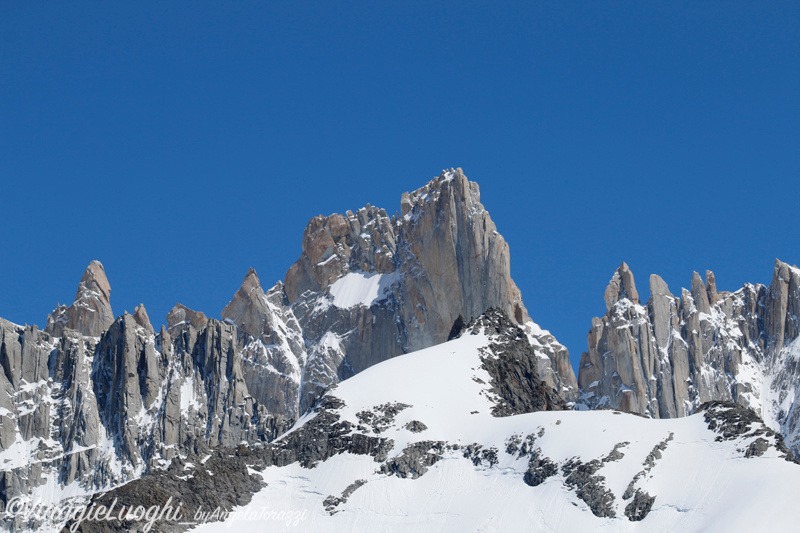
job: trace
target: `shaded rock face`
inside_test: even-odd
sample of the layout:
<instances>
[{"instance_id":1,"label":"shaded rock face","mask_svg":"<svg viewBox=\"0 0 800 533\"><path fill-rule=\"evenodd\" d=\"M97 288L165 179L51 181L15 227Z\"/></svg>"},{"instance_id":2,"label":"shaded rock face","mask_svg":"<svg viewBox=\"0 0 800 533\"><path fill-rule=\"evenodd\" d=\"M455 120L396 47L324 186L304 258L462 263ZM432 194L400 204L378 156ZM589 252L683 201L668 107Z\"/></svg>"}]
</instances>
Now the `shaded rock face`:
<instances>
[{"instance_id":1,"label":"shaded rock face","mask_svg":"<svg viewBox=\"0 0 800 533\"><path fill-rule=\"evenodd\" d=\"M78 288L74 303L69 306L58 306L48 318L45 332L49 333L56 337L61 337L64 330L69 329L77 331L86 336L98 337L110 326L114 319L110 303L110 286L105 273L103 265L98 261L92 261L85 271Z\"/></svg>"},{"instance_id":2,"label":"shaded rock face","mask_svg":"<svg viewBox=\"0 0 800 533\"><path fill-rule=\"evenodd\" d=\"M392 458L384 463L381 467L380 472L389 475L395 475L402 478L407 478L416 479L426 473L429 467L433 465L441 459L446 443L441 441L421 441L408 445L400 455Z\"/></svg>"},{"instance_id":3,"label":"shaded rock face","mask_svg":"<svg viewBox=\"0 0 800 533\"><path fill-rule=\"evenodd\" d=\"M800 464L800 462L786 446L782 436L766 426L759 416L751 410L740 405L727 402L715 401L703 404L698 409L704 413L704 417L709 429L717 433L716 441L753 439L744 449L746 458L762 456L768 449L773 448L777 450L782 458L789 462Z\"/></svg>"},{"instance_id":4,"label":"shaded rock face","mask_svg":"<svg viewBox=\"0 0 800 533\"><path fill-rule=\"evenodd\" d=\"M496 398L496 404L491 411L494 416L502 417L547 410L566 410L566 402L555 390L539 377L537 359L543 356L537 352L528 340L525 332L518 326L500 309L491 308L487 312L471 322L466 330L471 334L484 334L490 336L491 342L487 347L482 349L481 365L491 376L491 392Z\"/></svg>"},{"instance_id":5,"label":"shaded rock face","mask_svg":"<svg viewBox=\"0 0 800 533\"><path fill-rule=\"evenodd\" d=\"M468 181L460 169L447 171L415 192L402 194L401 212L390 218L384 210L369 206L358 211L313 218L304 232L302 257L287 271L284 290L304 334L308 356L301 394L301 412L308 407L327 385L343 380L380 361L446 341L459 317L478 317L491 306L500 309L529 332L546 358L539 362L540 375L569 400L577 398L577 384L566 349L531 321L510 273L508 247L480 201L478 184Z\"/></svg>"},{"instance_id":6,"label":"shaded rock face","mask_svg":"<svg viewBox=\"0 0 800 533\"><path fill-rule=\"evenodd\" d=\"M796 407L793 400L800 378L800 370L797 363L800 347L795 341L800 330L800 270L776 260L772 283L768 286L748 284L736 292L718 292L714 273L706 272L705 282L697 272L692 275L691 290L683 289L679 298L673 295L664 281L657 274L650 277L650 298L646 305L639 304L633 276L625 263L615 273L606 292L608 311L604 317L594 319L588 336L589 350L582 355L579 370L579 383L583 400L590 408L607 406L660 419L689 415L702 403L710 401L730 401L753 409L775 429L781 431L795 450L800 442L800 407Z\"/></svg>"}]
</instances>

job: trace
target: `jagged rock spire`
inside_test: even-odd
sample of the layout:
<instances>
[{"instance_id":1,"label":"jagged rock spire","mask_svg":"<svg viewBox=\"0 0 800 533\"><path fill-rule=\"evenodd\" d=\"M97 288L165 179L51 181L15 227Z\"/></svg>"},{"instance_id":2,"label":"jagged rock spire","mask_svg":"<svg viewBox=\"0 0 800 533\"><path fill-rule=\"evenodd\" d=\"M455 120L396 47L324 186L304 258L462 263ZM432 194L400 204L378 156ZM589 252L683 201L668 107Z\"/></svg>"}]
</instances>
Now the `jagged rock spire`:
<instances>
[{"instance_id":1,"label":"jagged rock spire","mask_svg":"<svg viewBox=\"0 0 800 533\"><path fill-rule=\"evenodd\" d=\"M773 349L778 350L785 346L787 334L792 339L798 335L796 319L792 319L791 317L800 315L800 308L798 302L800 298L800 270L785 263L776 258L774 269L773 278L769 288L770 294L768 301L766 301L768 322L767 328Z\"/></svg>"},{"instance_id":2,"label":"jagged rock spire","mask_svg":"<svg viewBox=\"0 0 800 533\"><path fill-rule=\"evenodd\" d=\"M699 311L706 314L710 314L710 304L706 287L698 272L694 271L692 275L691 288L691 292L695 305Z\"/></svg>"},{"instance_id":3,"label":"jagged rock spire","mask_svg":"<svg viewBox=\"0 0 800 533\"><path fill-rule=\"evenodd\" d=\"M621 299L628 299L635 304L639 303L639 296L635 284L633 275L626 263L622 262L621 266L616 270L606 289L604 297L608 311Z\"/></svg>"},{"instance_id":4,"label":"jagged rock spire","mask_svg":"<svg viewBox=\"0 0 800 533\"><path fill-rule=\"evenodd\" d=\"M710 305L715 305L719 301L719 297L716 285L715 276L713 272L707 269L706 274L706 288L709 301Z\"/></svg>"},{"instance_id":5,"label":"jagged rock spire","mask_svg":"<svg viewBox=\"0 0 800 533\"><path fill-rule=\"evenodd\" d=\"M736 292L718 291L714 274L706 270L705 281L697 271L692 274L691 290L681 289L679 297L672 295L664 281L654 274L650 279L650 300L642 308L619 306L609 310L603 318L594 319L588 338L589 349L581 359L579 380L582 396L590 407L607 406L659 418L669 418L688 415L707 401L732 401L761 413L782 429L788 446L800 450L800 405L790 399L799 397L800 370L796 364L795 343L800 335L800 270L776 259L771 285L747 284ZM618 271L619 281L606 290L607 302L622 298L624 276ZM772 382L771 391L781 390L781 396L770 397L762 392L762 383Z\"/></svg>"},{"instance_id":6,"label":"jagged rock spire","mask_svg":"<svg viewBox=\"0 0 800 533\"><path fill-rule=\"evenodd\" d=\"M268 335L271 331L268 317L267 300L256 271L250 267L240 287L230 302L226 305L221 314L222 319L236 324L240 329L257 338L264 334Z\"/></svg>"},{"instance_id":7,"label":"jagged rock spire","mask_svg":"<svg viewBox=\"0 0 800 533\"><path fill-rule=\"evenodd\" d=\"M153 327L149 319L147 312L143 303L140 303L135 309L133 316L134 320L138 325L142 327L150 333L154 333Z\"/></svg>"},{"instance_id":8,"label":"jagged rock spire","mask_svg":"<svg viewBox=\"0 0 800 533\"><path fill-rule=\"evenodd\" d=\"M94 259L87 267L80 281L74 303L69 306L58 306L49 317L45 331L57 337L62 336L64 329L73 329L84 335L96 337L102 334L114 321L114 317L110 303L110 293L111 289L102 264Z\"/></svg>"}]
</instances>

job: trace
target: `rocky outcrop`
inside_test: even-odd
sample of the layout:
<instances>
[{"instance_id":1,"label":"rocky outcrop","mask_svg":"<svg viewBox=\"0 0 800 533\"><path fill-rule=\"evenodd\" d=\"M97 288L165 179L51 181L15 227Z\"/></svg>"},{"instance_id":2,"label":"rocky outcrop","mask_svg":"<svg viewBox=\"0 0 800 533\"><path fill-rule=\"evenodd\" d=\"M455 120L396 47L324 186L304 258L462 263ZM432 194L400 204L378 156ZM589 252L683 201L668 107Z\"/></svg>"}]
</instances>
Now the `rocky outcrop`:
<instances>
[{"instance_id":1,"label":"rocky outcrop","mask_svg":"<svg viewBox=\"0 0 800 533\"><path fill-rule=\"evenodd\" d=\"M344 402L328 395L315 409L315 416L306 424L273 443L253 446L219 447L213 450L200 449L172 462L167 469L152 473L118 488L93 497L87 508L108 507L116 500L117 509L134 509L141 504L146 509L157 505L161 510L170 502L171 510L149 520L126 520L126 514L113 514L123 520L89 520L67 523L64 532L73 527L82 533L120 531L146 531L144 527L156 527L155 531L176 532L185 531L198 523L220 521L220 516L213 517L213 510L218 508L226 514L234 507L247 503L255 492L265 484L252 470L298 463L305 468L314 468L321 462L341 453L372 456L377 463L385 461L393 444L391 440L353 432L353 424L341 420L337 412L344 406ZM341 503L358 487L353 487L337 503L330 502L332 508ZM198 513L203 509L207 510L203 520Z\"/></svg>"},{"instance_id":2,"label":"rocky outcrop","mask_svg":"<svg viewBox=\"0 0 800 533\"><path fill-rule=\"evenodd\" d=\"M625 508L624 512L630 521L634 522L643 520L649 513L655 501L655 497L651 496L646 492L638 489L633 496L631 501Z\"/></svg>"},{"instance_id":3,"label":"rocky outcrop","mask_svg":"<svg viewBox=\"0 0 800 533\"><path fill-rule=\"evenodd\" d=\"M530 343L524 331L518 326L500 309L492 308L470 323L466 330L473 335L482 334L490 336L490 343L481 350L482 355L481 360L482 366L491 376L491 391L496 401L491 413L495 416L503 417L545 410L566 410L566 402L555 390L539 377L537 359L541 357Z\"/></svg>"},{"instance_id":4,"label":"rocky outcrop","mask_svg":"<svg viewBox=\"0 0 800 533\"><path fill-rule=\"evenodd\" d=\"M698 408L704 413L704 418L710 430L718 434L716 441L731 440L739 441L752 439L745 449L745 458L762 456L766 450L771 448L777 450L781 457L789 462L800 464L800 462L786 446L781 435L766 426L756 413L746 407L728 402L715 401L706 403Z\"/></svg>"},{"instance_id":5,"label":"rocky outcrop","mask_svg":"<svg viewBox=\"0 0 800 533\"><path fill-rule=\"evenodd\" d=\"M680 297L672 294L664 281L657 274L650 277L650 298L646 305L639 304L633 276L625 263L615 273L605 294L608 311L604 317L594 319L588 336L589 350L581 356L579 380L583 401L590 407L606 406L659 418L671 418L690 414L702 403L710 401L730 401L753 409L775 429L781 431L795 450L800 442L800 408L795 406L793 398L800 381L797 359L800 347L795 341L800 330L800 270L776 260L772 283L768 286L748 284L736 292L718 291L714 274L707 270L705 280L696 272L692 275L690 290L682 289Z\"/></svg>"},{"instance_id":6,"label":"rocky outcrop","mask_svg":"<svg viewBox=\"0 0 800 533\"><path fill-rule=\"evenodd\" d=\"M182 329L186 326L190 326L196 330L202 329L207 324L208 319L204 313L193 310L178 302L167 315L167 324L168 332L172 335L176 335L178 330Z\"/></svg>"},{"instance_id":7,"label":"rocky outcrop","mask_svg":"<svg viewBox=\"0 0 800 533\"><path fill-rule=\"evenodd\" d=\"M596 459L585 463L574 457L561 466L561 470L564 477L564 484L575 491L576 496L585 502L595 516L599 517L614 518L616 514L614 510L615 496L612 491L605 487L605 477L596 473L603 466L603 462Z\"/></svg>"},{"instance_id":8,"label":"rocky outcrop","mask_svg":"<svg viewBox=\"0 0 800 533\"><path fill-rule=\"evenodd\" d=\"M257 339L261 338L268 339L275 328L269 319L272 318L266 296L261 286L260 281L255 270L251 267L247 273L240 288L235 294L232 300L226 305L221 314L222 319L238 326L241 330Z\"/></svg>"},{"instance_id":9,"label":"rocky outcrop","mask_svg":"<svg viewBox=\"0 0 800 533\"><path fill-rule=\"evenodd\" d=\"M77 331L83 335L95 337L100 336L110 325L115 320L110 303L110 286L105 273L103 265L98 261L92 261L85 271L78 288L73 304L67 307L59 305L48 317L45 331L55 337L61 337L65 329L69 329Z\"/></svg>"},{"instance_id":10,"label":"rocky outcrop","mask_svg":"<svg viewBox=\"0 0 800 533\"><path fill-rule=\"evenodd\" d=\"M395 475L402 478L407 478L416 479L426 473L428 469L442 458L446 443L441 441L420 441L410 444L404 449L401 454L390 459L383 464L379 470L382 473L389 475Z\"/></svg>"},{"instance_id":11,"label":"rocky outcrop","mask_svg":"<svg viewBox=\"0 0 800 533\"><path fill-rule=\"evenodd\" d=\"M153 334L155 333L146 310L143 304L139 304L134 311L133 318L136 323L141 327L145 329L148 333Z\"/></svg>"}]
</instances>

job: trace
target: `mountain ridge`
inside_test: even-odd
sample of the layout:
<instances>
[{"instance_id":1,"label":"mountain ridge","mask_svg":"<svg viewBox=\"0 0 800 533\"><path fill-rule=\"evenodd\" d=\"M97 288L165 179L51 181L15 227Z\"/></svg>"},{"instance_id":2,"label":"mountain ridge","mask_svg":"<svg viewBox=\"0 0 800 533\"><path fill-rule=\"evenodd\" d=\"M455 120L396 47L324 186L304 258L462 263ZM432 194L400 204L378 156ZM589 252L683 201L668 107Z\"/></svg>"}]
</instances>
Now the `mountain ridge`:
<instances>
[{"instance_id":1,"label":"mountain ridge","mask_svg":"<svg viewBox=\"0 0 800 533\"><path fill-rule=\"evenodd\" d=\"M401 196L401 214L389 218L384 210L368 207L341 215L313 218L304 232L302 257L287 271L286 279L265 290L252 267L217 320L179 303L167 314L167 323L155 331L143 304L114 318L110 297L111 290L102 263L92 260L81 279L74 303L54 310L44 330L0 320L0 401L2 425L0 432L0 507L18 495L27 494L52 504L66 497L103 491L168 467L173 460L211 448L269 442L289 429L330 387L382 361L445 341L458 317L474 318L495 306L526 332L521 339L537 357L528 369L568 402L577 399L577 383L566 348L530 320L516 285L510 277L508 247L481 203L477 184L468 181L460 169L450 169L421 188Z\"/></svg>"},{"instance_id":2,"label":"mountain ridge","mask_svg":"<svg viewBox=\"0 0 800 533\"><path fill-rule=\"evenodd\" d=\"M81 277L73 304L56 306L43 330L0 320L0 511L22 494L52 505L70 498L83 501L137 480L165 479L197 458L227 450L262 450L298 431L340 385L357 376L383 375L372 368L391 366L398 359L417 361L434 347L468 345L480 370L478 395L490 401L492 417L515 417L544 410L597 410L608 408L652 418L682 418L702 412L762 425L743 446L745 457L797 453L800 448L800 405L793 402L800 384L800 270L776 260L771 285L747 284L737 292L718 291L714 272L693 273L691 287L675 297L660 276L650 276L650 299L642 304L631 269L623 261L603 293L607 315L594 319L576 377L567 349L531 319L510 272L510 250L480 200L480 188L458 169L450 169L415 191L401 195L400 211L392 216L376 206L311 219L303 232L301 256L288 269L284 279L265 289L252 267L217 319L177 302L159 329L154 328L143 303L115 318L111 306L111 289L102 263L92 260ZM630 513L592 476L606 461L572 463L534 455L524 477L529 486L551 477L558 463L568 493L584 482L595 488L575 492L596 516L624 515L644 519L654 500L646 490L631 492ZM445 455L444 440L408 441L410 448L391 458L387 442L349 433L357 426L337 426L331 410L317 421L320 438L333 438L332 448L380 453L382 475L415 478ZM378 435L403 407L395 400L356 419ZM290 456L306 467L331 458L324 453L316 460L307 445L304 451L281 449L283 467ZM482 446L470 451L476 466L495 457ZM429 423L414 419L396 431L425 432ZM426 377L422 368L405 368L410 384ZM5 518L3 525L19 528L46 526ZM259 484L245 475L238 478L255 492ZM479 347L464 340L477 336L488 339ZM753 410L756 419L739 414L740 408ZM244 458L235 467L246 474Z\"/></svg>"}]
</instances>

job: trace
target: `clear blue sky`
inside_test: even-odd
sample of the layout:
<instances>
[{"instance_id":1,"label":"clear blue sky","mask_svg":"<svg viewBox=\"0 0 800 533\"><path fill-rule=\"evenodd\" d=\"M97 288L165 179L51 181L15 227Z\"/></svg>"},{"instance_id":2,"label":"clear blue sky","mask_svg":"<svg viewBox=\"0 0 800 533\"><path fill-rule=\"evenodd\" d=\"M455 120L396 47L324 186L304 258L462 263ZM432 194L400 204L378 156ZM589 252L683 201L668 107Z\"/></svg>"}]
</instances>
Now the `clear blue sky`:
<instances>
[{"instance_id":1,"label":"clear blue sky","mask_svg":"<svg viewBox=\"0 0 800 533\"><path fill-rule=\"evenodd\" d=\"M568 346L575 361L584 349L591 318L604 313L603 290L621 260L629 262L645 299L649 273L660 272L675 293L690 282L692 270L714 269L720 289L735 290L745 282L770 283L774 257L800 264L800 2L787 2L224 2L29 2L1 0L0 11L0 315L15 322L42 324L57 301L70 303L87 262L97 258L106 265L116 315L144 301L156 325L177 301L216 317L252 265L266 286L281 278L300 252L302 232L310 217L374 204L396 211L402 191L415 189L447 167L459 166L482 187L483 200L512 249L512 273L535 320Z\"/></svg>"}]
</instances>

